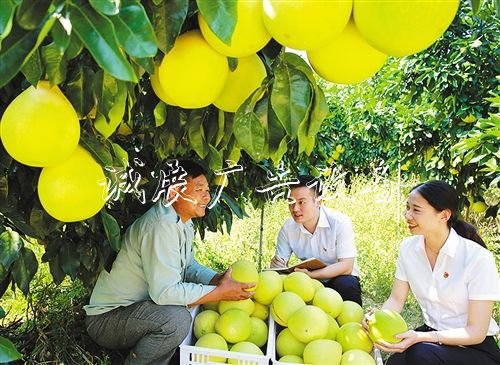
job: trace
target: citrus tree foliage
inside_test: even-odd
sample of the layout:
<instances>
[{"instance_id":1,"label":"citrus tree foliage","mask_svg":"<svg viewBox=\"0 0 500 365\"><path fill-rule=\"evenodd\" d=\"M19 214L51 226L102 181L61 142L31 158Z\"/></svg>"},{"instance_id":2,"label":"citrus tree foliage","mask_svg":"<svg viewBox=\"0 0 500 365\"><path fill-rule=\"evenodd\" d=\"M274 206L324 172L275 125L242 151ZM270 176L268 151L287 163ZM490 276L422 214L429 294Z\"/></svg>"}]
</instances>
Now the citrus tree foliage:
<instances>
[{"instance_id":1,"label":"citrus tree foliage","mask_svg":"<svg viewBox=\"0 0 500 365\"><path fill-rule=\"evenodd\" d=\"M104 167L111 184L110 191L120 185L119 172L132 171L141 176L139 187L150 198L159 185L151 173L160 171L164 160L186 156L201 159L209 170L219 170L227 166L226 160L236 161L245 171L231 176L229 186L221 193L219 201L198 224L199 231L230 229L234 215L243 218L245 204L251 202L257 207L266 200L265 194L256 194L254 188L269 183L268 176L275 171L274 166L285 157L290 164L302 159L313 151L316 133L328 111L325 96L317 84L309 65L296 55L285 53L280 44L272 41L258 54L266 65L267 76L260 86L235 113L224 112L213 106L189 110L165 104L153 92L150 80L154 67L173 46L179 35L197 27L197 13L201 12L216 34L224 41L230 40L237 16L235 2L230 0L210 1L164 0L70 0L4 0L0 16L0 114L21 91L43 79L58 85L73 105L81 120L80 144ZM36 190L40 169L23 165L12 159L1 146L0 157L0 204L2 227L0 238L0 296L11 283L27 294L38 264L33 253L23 245L26 240L33 238L46 247L42 261L48 262L55 282L60 283L66 275L91 285L102 267L108 268L120 246L120 237L127 226L151 205L140 202L134 194L117 194L97 216L81 222L65 224L50 217L41 206ZM236 67L237 59L227 59L231 68Z\"/></svg>"},{"instance_id":2,"label":"citrus tree foliage","mask_svg":"<svg viewBox=\"0 0 500 365\"><path fill-rule=\"evenodd\" d=\"M459 14L443 37L431 47L415 55L400 59L392 59L368 82L352 86L325 85L331 111L328 123L324 123L318 138L319 145L324 138L333 138L336 143L347 147L336 164L349 171L356 172L367 172L377 169L382 172L401 170L404 175L414 174L424 179L436 178L447 180L457 187L463 197L463 202L468 205L466 196L480 202L484 193L489 187L498 186L500 169L499 164L500 154L498 95L500 67L498 61L499 37L499 23L491 4L474 15L467 4L462 3ZM489 208L487 215L496 215L498 208L498 204ZM329 156L335 153L330 147Z\"/></svg>"}]
</instances>

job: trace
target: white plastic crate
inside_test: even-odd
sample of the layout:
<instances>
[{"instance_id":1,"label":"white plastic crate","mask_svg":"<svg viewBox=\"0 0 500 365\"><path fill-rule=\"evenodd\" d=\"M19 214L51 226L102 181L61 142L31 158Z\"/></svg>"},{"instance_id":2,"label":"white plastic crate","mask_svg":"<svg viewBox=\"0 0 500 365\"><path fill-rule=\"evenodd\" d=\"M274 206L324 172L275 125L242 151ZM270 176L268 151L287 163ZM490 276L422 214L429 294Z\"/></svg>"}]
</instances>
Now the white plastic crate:
<instances>
[{"instance_id":1,"label":"white plastic crate","mask_svg":"<svg viewBox=\"0 0 500 365\"><path fill-rule=\"evenodd\" d=\"M270 349L270 345L269 341L270 335L268 335L268 339L265 355L258 355L235 352L204 348L193 346L196 341L196 339L192 331L193 321L188 335L180 346L180 365L205 364L226 364L219 362L209 362L209 356L220 356L235 360L238 365L269 365L270 359L269 353ZM201 311L199 306L191 312L193 319ZM271 319L269 319L267 323L269 328L269 331L274 330L274 321L271 326Z\"/></svg>"},{"instance_id":2,"label":"white plastic crate","mask_svg":"<svg viewBox=\"0 0 500 365\"><path fill-rule=\"evenodd\" d=\"M302 365L300 364L286 363L278 361L276 358L276 343L275 343L277 331L277 325L270 313L269 327L269 331L268 346L267 353L269 356L273 365ZM372 356L374 357L376 365L383 365L383 361L379 350L374 348L372 352Z\"/></svg>"}]
</instances>

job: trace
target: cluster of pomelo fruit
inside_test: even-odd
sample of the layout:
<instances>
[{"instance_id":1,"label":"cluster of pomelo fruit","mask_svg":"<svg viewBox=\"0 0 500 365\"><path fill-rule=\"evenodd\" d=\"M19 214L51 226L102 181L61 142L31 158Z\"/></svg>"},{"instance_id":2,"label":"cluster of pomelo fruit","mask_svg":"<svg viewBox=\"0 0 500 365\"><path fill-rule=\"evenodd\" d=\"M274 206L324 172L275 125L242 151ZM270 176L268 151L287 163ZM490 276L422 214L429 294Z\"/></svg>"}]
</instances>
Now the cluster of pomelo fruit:
<instances>
[{"instance_id":1,"label":"cluster of pomelo fruit","mask_svg":"<svg viewBox=\"0 0 500 365\"><path fill-rule=\"evenodd\" d=\"M204 310L198 314L194 321L193 332L197 339L196 346L227 350L230 346L232 351L247 352L253 354L263 354L261 349L267 339L267 327L265 321L270 313L277 324L278 333L275 339L276 359L282 363L303 363L315 365L331 364L336 365L366 365L375 364L375 360L370 353L373 348L373 342L381 340L394 343L399 341L393 335L407 331L406 323L398 313L388 310L377 310L368 319L369 329L368 334L362 327L364 312L360 305L351 301L344 301L339 293L301 272L295 272L282 276L275 271L263 271L258 274L253 263L246 260L239 260L233 264L233 279L242 282L256 282L255 294L252 299L240 301L212 303L204 306ZM224 358L212 358L211 361L224 362ZM228 344L245 344L232 347Z\"/></svg>"},{"instance_id":2,"label":"cluster of pomelo fruit","mask_svg":"<svg viewBox=\"0 0 500 365\"><path fill-rule=\"evenodd\" d=\"M361 0L302 1L262 0L238 0L236 6L237 16L234 30L229 43L223 42L213 31L201 11L198 15L199 30L192 30L180 35L172 48L164 57L151 79L154 92L166 103L186 108L199 108L213 104L225 111L234 112L249 95L259 87L266 76L266 68L257 54L272 38L287 48L306 52L309 62L318 75L334 83L353 84L369 78L381 68L389 55L399 57L416 53L428 47L442 35L451 23L458 9L459 0L443 0L416 2L384 0L365 1ZM227 57L239 59L235 70L229 69Z\"/></svg>"},{"instance_id":3,"label":"cluster of pomelo fruit","mask_svg":"<svg viewBox=\"0 0 500 365\"><path fill-rule=\"evenodd\" d=\"M92 217L105 205L105 176L102 168L86 150L78 144L80 139L80 125L78 116L72 105L57 86L50 86L47 81L40 81L36 87L30 86L15 98L6 109L2 117L0 127L2 143L8 154L17 161L25 165L42 168L38 183L38 195L43 208L53 217L64 222L71 222L83 220Z\"/></svg>"}]
</instances>

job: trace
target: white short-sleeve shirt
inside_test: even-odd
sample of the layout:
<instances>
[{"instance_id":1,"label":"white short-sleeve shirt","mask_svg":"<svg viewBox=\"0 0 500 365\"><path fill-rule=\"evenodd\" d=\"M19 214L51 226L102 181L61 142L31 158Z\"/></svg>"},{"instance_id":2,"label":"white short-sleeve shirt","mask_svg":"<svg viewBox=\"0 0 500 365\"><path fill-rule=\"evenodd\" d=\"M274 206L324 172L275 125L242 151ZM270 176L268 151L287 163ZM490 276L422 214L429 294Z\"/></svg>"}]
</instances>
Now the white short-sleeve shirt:
<instances>
[{"instance_id":1,"label":"white short-sleeve shirt","mask_svg":"<svg viewBox=\"0 0 500 365\"><path fill-rule=\"evenodd\" d=\"M316 229L313 234L306 230L303 225L295 222L292 218L288 218L283 225L278 235L277 242L276 254L284 259L288 260L293 252L299 259L303 260L314 257L321 260L327 264L332 264L343 258L354 258L358 257L354 239L354 234L350 218L343 214L320 205L320 215ZM352 275L359 276L359 271L357 260L355 259Z\"/></svg>"},{"instance_id":2,"label":"white short-sleeve shirt","mask_svg":"<svg viewBox=\"0 0 500 365\"><path fill-rule=\"evenodd\" d=\"M482 246L457 234L455 230L451 229L447 240L441 249L433 271L425 252L423 236L413 236L403 241L397 262L396 273L395 275L397 279L408 282L422 310L425 322L429 326L437 330L443 330L466 327L467 320L469 300L479 300L496 301L500 299L500 282L493 254ZM491 319L487 335L496 335L499 329L497 323Z\"/></svg>"}]
</instances>

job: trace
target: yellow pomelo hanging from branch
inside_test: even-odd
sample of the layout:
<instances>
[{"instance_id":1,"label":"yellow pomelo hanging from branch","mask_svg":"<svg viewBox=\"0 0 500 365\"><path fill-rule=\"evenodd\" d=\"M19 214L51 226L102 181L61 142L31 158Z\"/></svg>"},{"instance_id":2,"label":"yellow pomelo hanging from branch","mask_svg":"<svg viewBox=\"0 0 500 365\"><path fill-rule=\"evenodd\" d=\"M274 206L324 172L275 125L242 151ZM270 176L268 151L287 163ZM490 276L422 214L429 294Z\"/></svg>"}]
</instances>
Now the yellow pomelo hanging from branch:
<instances>
[{"instance_id":1,"label":"yellow pomelo hanging from branch","mask_svg":"<svg viewBox=\"0 0 500 365\"><path fill-rule=\"evenodd\" d=\"M150 76L150 80L151 86L155 94L164 102L170 105L175 105L172 98L166 92L162 87L160 83L159 76L159 66L155 65L154 70L154 74Z\"/></svg>"},{"instance_id":2,"label":"yellow pomelo hanging from branch","mask_svg":"<svg viewBox=\"0 0 500 365\"><path fill-rule=\"evenodd\" d=\"M40 81L36 88L31 86L18 95L9 105L2 116L1 125L2 142L7 152L16 160L26 165L38 167L50 166L58 163L69 157L76 149L80 136L80 128L78 116L72 105L57 86L50 87L48 81Z\"/></svg>"},{"instance_id":3,"label":"yellow pomelo hanging from branch","mask_svg":"<svg viewBox=\"0 0 500 365\"><path fill-rule=\"evenodd\" d=\"M229 70L227 58L216 51L206 42L199 31L195 30L181 34L177 39L171 51L165 55L159 68L159 78L161 87L177 106L184 108L199 108L207 106L213 103L222 90L225 84Z\"/></svg>"},{"instance_id":4,"label":"yellow pomelo hanging from branch","mask_svg":"<svg viewBox=\"0 0 500 365\"><path fill-rule=\"evenodd\" d=\"M347 84L355 84L367 79L372 76L383 66L388 56L378 51L366 42L360 35L352 21L351 20L341 34L327 42L320 48L307 53L308 59L316 73L326 80L336 83Z\"/></svg>"},{"instance_id":5,"label":"yellow pomelo hanging from branch","mask_svg":"<svg viewBox=\"0 0 500 365\"><path fill-rule=\"evenodd\" d=\"M63 162L53 166L43 168L38 181L38 195L43 208L54 218L64 222L74 222L83 220L91 217L101 210L105 203L106 193L106 189L105 185L106 179L102 168L84 148L78 146L74 153Z\"/></svg>"},{"instance_id":6,"label":"yellow pomelo hanging from branch","mask_svg":"<svg viewBox=\"0 0 500 365\"><path fill-rule=\"evenodd\" d=\"M250 56L238 59L238 63L237 67L234 71L230 71L225 86L221 93L213 103L220 109L229 112L235 112L242 103L259 87L266 76L266 70L264 65L258 55L254 54Z\"/></svg>"},{"instance_id":7,"label":"yellow pomelo hanging from branch","mask_svg":"<svg viewBox=\"0 0 500 365\"><path fill-rule=\"evenodd\" d=\"M374 47L385 54L400 57L417 53L425 49L435 42L446 30L454 18L459 6L459 0L380 0L374 1L354 0L353 14L357 29L366 40Z\"/></svg>"},{"instance_id":8,"label":"yellow pomelo hanging from branch","mask_svg":"<svg viewBox=\"0 0 500 365\"><path fill-rule=\"evenodd\" d=\"M299 50L312 50L318 48L325 42L342 31L349 20L352 9L352 0L309 1L297 0L263 0L264 23L269 32L276 41L285 46Z\"/></svg>"},{"instance_id":9,"label":"yellow pomelo hanging from branch","mask_svg":"<svg viewBox=\"0 0 500 365\"><path fill-rule=\"evenodd\" d=\"M264 25L262 13L262 0L237 0L237 15L236 24L229 45L220 40L212 31L201 13L198 13L198 21L203 36L210 45L212 47L220 53L227 56L236 58L248 56L257 52L265 46L270 41L271 37Z\"/></svg>"}]
</instances>

